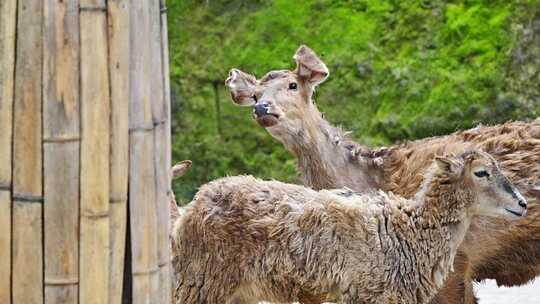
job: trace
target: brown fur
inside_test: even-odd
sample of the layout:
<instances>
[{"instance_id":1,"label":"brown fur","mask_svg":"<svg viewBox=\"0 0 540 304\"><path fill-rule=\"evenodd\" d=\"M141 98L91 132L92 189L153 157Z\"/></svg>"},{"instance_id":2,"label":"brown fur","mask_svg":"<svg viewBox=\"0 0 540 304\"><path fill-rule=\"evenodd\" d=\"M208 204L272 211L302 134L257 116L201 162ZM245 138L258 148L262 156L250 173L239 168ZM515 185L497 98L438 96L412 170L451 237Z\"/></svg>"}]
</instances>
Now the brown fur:
<instances>
[{"instance_id":1,"label":"brown fur","mask_svg":"<svg viewBox=\"0 0 540 304\"><path fill-rule=\"evenodd\" d=\"M203 186L175 224L173 234L175 241L173 264L179 277L175 296L178 304L203 303L228 303L233 298L249 303L259 300L290 302L324 294L335 294L344 303L427 303L440 287L453 264L453 259L474 214L479 213L508 217L508 213L502 208L517 208L521 197L499 170L493 159L486 154L468 153L457 158L436 160L439 164L427 173L426 181L414 200L406 200L390 193L378 192L360 195L348 190L323 190L318 192L300 186L258 180L248 176L224 178ZM488 170L493 179L476 178L473 174L477 168Z\"/></svg>"},{"instance_id":2,"label":"brown fur","mask_svg":"<svg viewBox=\"0 0 540 304\"><path fill-rule=\"evenodd\" d=\"M497 279L497 284L511 286L525 284L540 274L540 195L535 189L540 185L540 124L530 123L515 122L491 127L480 127L446 136L412 142L390 149L384 157L385 161L383 166L387 177L381 188L410 198L423 180L422 173L426 167L425 163L433 157L442 153L458 153L471 147L480 148L492 154L499 162L503 171L530 202L529 217L509 225L505 222L487 218L475 220L467 237L461 248L466 254L471 265L465 269L467 297L473 300L471 280ZM462 275L457 273L451 277Z\"/></svg>"},{"instance_id":3,"label":"brown fur","mask_svg":"<svg viewBox=\"0 0 540 304\"><path fill-rule=\"evenodd\" d=\"M472 147L481 148L490 153L500 162L503 170L530 201L530 217L512 225L490 219L480 218L473 221L473 227L462 247L463 251L457 263L468 263L468 267L456 267L457 271L451 277L448 284L441 292L439 303L475 303L471 280L496 279L498 284L510 286L524 284L540 274L540 227L537 220L540 216L540 121L534 123L514 122L496 126L480 127L440 137L435 137L377 150L367 148L348 140L342 131L326 122L311 99L315 84L302 82L303 78L293 72L279 71L283 76L280 80L286 84L294 81L301 84L299 96L276 94L265 97L271 104L271 112L279 116L279 122L266 129L297 156L300 170L304 177L304 184L319 189L341 187L345 186L358 191L376 188L388 190L409 197L418 190L425 169L435 155L460 153ZM278 88L281 83L266 81L263 86L255 81L250 88L244 86L244 92L261 96L272 87ZM233 84L239 82L242 76L234 70L227 81L235 102L244 105L253 104L253 98L240 101L236 96ZM303 59L296 56L297 65ZM273 92L282 92L274 88Z\"/></svg>"},{"instance_id":4,"label":"brown fur","mask_svg":"<svg viewBox=\"0 0 540 304\"><path fill-rule=\"evenodd\" d=\"M181 215L181 209L178 207L174 193L172 193L171 200L169 204L170 214L170 223L171 231L169 237L170 242L171 250L177 247L174 242L175 239L172 234L172 228ZM183 160L172 167L170 173L172 180L179 178L186 174L192 166L192 160ZM177 277L175 272L171 272L171 277L172 289L176 288ZM171 299L171 304L177 303L173 296Z\"/></svg>"}]
</instances>

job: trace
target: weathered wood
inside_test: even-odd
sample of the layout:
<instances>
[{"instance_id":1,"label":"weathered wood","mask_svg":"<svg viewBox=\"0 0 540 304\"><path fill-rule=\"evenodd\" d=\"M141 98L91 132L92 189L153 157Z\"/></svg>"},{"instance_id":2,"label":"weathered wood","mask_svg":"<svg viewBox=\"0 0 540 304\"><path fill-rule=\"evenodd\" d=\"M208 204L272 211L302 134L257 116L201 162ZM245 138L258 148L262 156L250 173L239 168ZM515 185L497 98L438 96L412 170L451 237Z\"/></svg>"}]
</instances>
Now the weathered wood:
<instances>
[{"instance_id":1,"label":"weathered wood","mask_svg":"<svg viewBox=\"0 0 540 304\"><path fill-rule=\"evenodd\" d=\"M13 189L12 232L12 299L14 303L43 303L43 297L42 198L42 149L41 138L42 134L41 121L42 97L42 25L43 13L41 1L19 0L17 14L17 42L14 111L13 148L13 164L12 185Z\"/></svg>"},{"instance_id":2,"label":"weathered wood","mask_svg":"<svg viewBox=\"0 0 540 304\"><path fill-rule=\"evenodd\" d=\"M13 190L15 195L42 197L42 181L41 166L42 162L41 151L41 119L42 97L41 93L42 79L41 75L42 59L41 55L42 47L42 34L41 30L42 8L40 1L20 0L18 11L17 57L16 68L14 116Z\"/></svg>"},{"instance_id":3,"label":"weathered wood","mask_svg":"<svg viewBox=\"0 0 540 304\"><path fill-rule=\"evenodd\" d=\"M170 88L169 52L168 37L168 32L166 8L166 0L160 0L161 22L162 66L164 100L165 104L166 123L165 123L167 131L166 148L166 152L165 165L168 169L172 167L171 128L171 102L170 95L171 97ZM170 175L170 171L166 171L169 173L168 182L170 188L172 179ZM168 192L169 202L172 198L172 190Z\"/></svg>"},{"instance_id":4,"label":"weathered wood","mask_svg":"<svg viewBox=\"0 0 540 304\"><path fill-rule=\"evenodd\" d=\"M166 132L165 139L165 162L164 166L167 168L172 168L171 154L172 150L171 145L171 114L170 91L169 60L168 31L166 9L166 0L160 0L161 26L161 40L163 87L163 95L165 106L165 113L166 117L165 128ZM170 261L171 257L170 246L168 246L169 265L168 265L171 289L163 287L164 297L170 299L168 303L172 302L172 293L175 283L175 278ZM172 178L170 174L170 170L166 170L167 178L167 201L169 202L173 200L172 184ZM169 219L170 217L170 208L164 208L164 215L161 215ZM169 235L172 227L170 227L170 221L167 219L167 234Z\"/></svg>"},{"instance_id":5,"label":"weathered wood","mask_svg":"<svg viewBox=\"0 0 540 304\"><path fill-rule=\"evenodd\" d=\"M133 303L159 303L158 228L157 212L155 207L156 195L156 182L154 160L154 126L152 116L152 101L151 83L147 77L151 72L152 49L151 45L150 2L132 2L131 13L131 20L138 20L131 23L130 36L131 41L130 76L130 103L129 108L130 130L129 199L131 242L133 293Z\"/></svg>"},{"instance_id":6,"label":"weathered wood","mask_svg":"<svg viewBox=\"0 0 540 304\"><path fill-rule=\"evenodd\" d=\"M81 0L80 23L81 55L81 124L82 128L81 149L80 202L80 287L79 300L81 304L92 303L107 303L109 296L109 269L110 245L109 236L110 232L109 217L110 184L109 180L110 168L109 163L110 113L108 55L106 12L101 9L106 7L104 1L97 1Z\"/></svg>"},{"instance_id":7,"label":"weathered wood","mask_svg":"<svg viewBox=\"0 0 540 304\"><path fill-rule=\"evenodd\" d=\"M60 142L44 143L44 219L45 241L45 303L78 303L78 270L79 258L78 254L79 240L79 141L72 142Z\"/></svg>"},{"instance_id":8,"label":"weathered wood","mask_svg":"<svg viewBox=\"0 0 540 304\"><path fill-rule=\"evenodd\" d=\"M59 2L55 0L49 0L45 2L44 12L43 91L44 189L45 273L45 303L78 303L79 251L79 177L80 122L79 81L79 9L78 1Z\"/></svg>"},{"instance_id":9,"label":"weathered wood","mask_svg":"<svg viewBox=\"0 0 540 304\"><path fill-rule=\"evenodd\" d=\"M153 131L141 131L137 130L130 133L130 171L129 186L130 192L129 196L132 264L133 284L133 303L158 303L158 289L157 282L158 278L157 233L157 217L155 205L155 178L153 152Z\"/></svg>"},{"instance_id":10,"label":"weathered wood","mask_svg":"<svg viewBox=\"0 0 540 304\"><path fill-rule=\"evenodd\" d=\"M43 111L44 123L44 140L60 141L64 140L71 141L79 139L80 120L79 84L79 0L68 1L46 0L44 8L44 48L43 85L44 107Z\"/></svg>"},{"instance_id":11,"label":"weathered wood","mask_svg":"<svg viewBox=\"0 0 540 304\"><path fill-rule=\"evenodd\" d=\"M142 1L116 0L82 0L64 1L2 0L0 4L0 134L0 249L0 303L121 303L122 292L130 292L134 303L171 303L171 284L169 235L170 165L170 117L166 18L160 10L160 0ZM130 248L128 289L123 285L126 243ZM130 224L130 240L125 240L128 217Z\"/></svg>"},{"instance_id":12,"label":"weathered wood","mask_svg":"<svg viewBox=\"0 0 540 304\"><path fill-rule=\"evenodd\" d=\"M54 282L50 280L46 283L45 292L45 299L46 303L77 303L78 299L78 295L77 291L78 287L78 278L75 280L63 280Z\"/></svg>"},{"instance_id":13,"label":"weathered wood","mask_svg":"<svg viewBox=\"0 0 540 304\"><path fill-rule=\"evenodd\" d=\"M11 303L11 230L11 194L9 190L0 190L0 248L3 248L0 251L0 303L4 303L8 304Z\"/></svg>"},{"instance_id":14,"label":"weathered wood","mask_svg":"<svg viewBox=\"0 0 540 304\"><path fill-rule=\"evenodd\" d=\"M130 46L129 42L130 0L108 0L109 37L109 67L111 86L111 146L110 167L111 222L110 245L111 250L110 261L110 280L109 303L121 303L124 273L125 244L127 219L127 211L129 156L129 68Z\"/></svg>"},{"instance_id":15,"label":"weathered wood","mask_svg":"<svg viewBox=\"0 0 540 304\"><path fill-rule=\"evenodd\" d=\"M166 168L167 146L167 120L166 103L164 97L164 77L151 77L152 107L152 115L154 126L154 161L156 176L156 192L155 207L157 211L158 223L158 246L159 282L164 286L171 286L170 248L169 233L169 203L167 199L167 192L170 186L169 174L170 166ZM151 75L163 75L163 68L160 1L158 0L150 0L150 22L151 26L150 43L152 56L150 57ZM170 303L171 299L170 288L159 288L159 303Z\"/></svg>"},{"instance_id":16,"label":"weathered wood","mask_svg":"<svg viewBox=\"0 0 540 304\"><path fill-rule=\"evenodd\" d=\"M42 207L41 202L32 202L25 200L19 201L14 199L13 206L13 224L12 228L13 246L13 270L12 295L13 303L38 304L43 303L43 258L42 235Z\"/></svg>"},{"instance_id":17,"label":"weathered wood","mask_svg":"<svg viewBox=\"0 0 540 304\"><path fill-rule=\"evenodd\" d=\"M14 79L15 55L15 35L16 5L16 0L3 0L0 4L0 130L3 130L0 134L0 185L11 185L11 176L12 122L12 118Z\"/></svg>"},{"instance_id":18,"label":"weathered wood","mask_svg":"<svg viewBox=\"0 0 540 304\"><path fill-rule=\"evenodd\" d=\"M13 105L14 89L15 48L16 10L16 0L4 0L0 2L0 131L0 173L0 249L0 291L0 303L11 304L11 204L12 146Z\"/></svg>"},{"instance_id":19,"label":"weathered wood","mask_svg":"<svg viewBox=\"0 0 540 304\"><path fill-rule=\"evenodd\" d=\"M169 52L168 37L168 33L166 9L166 0L160 0L161 18L162 61L163 89L163 95L164 99L166 120L165 125L167 131L165 140L166 148L165 166L168 168L172 168L171 127L171 102L170 95L171 97L170 88ZM168 176L168 202L173 199L172 187L171 183L172 177L169 170L167 170ZM170 211L166 208L168 213Z\"/></svg>"},{"instance_id":20,"label":"weathered wood","mask_svg":"<svg viewBox=\"0 0 540 304\"><path fill-rule=\"evenodd\" d=\"M158 221L158 259L160 271L160 284L162 284L160 291L160 303L170 303L170 289L164 286L171 286L171 267L169 229L169 203L167 200L167 193L170 183L168 178L170 169L165 167L166 162L165 158L167 153L166 149L167 147L165 143L167 130L165 124L160 124L156 126L154 140L155 138L155 152L156 188L156 202L154 207L157 211Z\"/></svg>"},{"instance_id":21,"label":"weathered wood","mask_svg":"<svg viewBox=\"0 0 540 304\"><path fill-rule=\"evenodd\" d=\"M152 118L151 103L152 92L150 90L150 83L149 79L150 73L150 59L151 55L150 42L150 25L148 3L145 1L137 1L131 3L131 20L137 20L137 22L131 22L130 37L130 44L131 48L130 55L130 102L129 109L130 129L149 129L153 128Z\"/></svg>"},{"instance_id":22,"label":"weathered wood","mask_svg":"<svg viewBox=\"0 0 540 304\"><path fill-rule=\"evenodd\" d=\"M148 59L150 62L150 75L156 75L157 77L149 77L152 103L152 118L155 125L165 123L166 116L165 109L165 103L163 100L163 78L157 75L163 75L161 39L161 21L160 4L159 0L148 0L149 13L150 31L149 42L151 55Z\"/></svg>"}]
</instances>

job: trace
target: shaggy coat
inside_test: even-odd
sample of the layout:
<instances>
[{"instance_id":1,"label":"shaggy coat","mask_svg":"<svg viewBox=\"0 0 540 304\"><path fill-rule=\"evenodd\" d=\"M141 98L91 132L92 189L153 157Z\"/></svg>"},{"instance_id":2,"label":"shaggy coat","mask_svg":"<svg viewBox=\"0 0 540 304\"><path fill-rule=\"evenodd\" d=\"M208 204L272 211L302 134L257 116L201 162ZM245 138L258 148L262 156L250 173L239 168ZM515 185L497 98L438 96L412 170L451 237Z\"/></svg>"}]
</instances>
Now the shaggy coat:
<instances>
[{"instance_id":1,"label":"shaggy coat","mask_svg":"<svg viewBox=\"0 0 540 304\"><path fill-rule=\"evenodd\" d=\"M478 217L473 220L471 228L461 247L462 252L455 263L462 264L454 266L458 271L450 275L448 285L441 292L445 294L438 299L441 304L475 303L472 285L472 280L496 279L498 284L508 286L525 284L540 274L540 123L511 122L496 126L480 127L465 131L461 131L447 136L431 138L407 143L389 149L380 155L384 160L382 164L385 179L380 188L409 198L413 196L422 182L427 163L437 155L448 153L460 153L467 149L478 148L490 153L499 163L503 172L525 197L529 203L528 217L508 224L504 220L488 217ZM465 293L455 292L465 288ZM461 276L465 277L462 284Z\"/></svg>"},{"instance_id":2,"label":"shaggy coat","mask_svg":"<svg viewBox=\"0 0 540 304\"><path fill-rule=\"evenodd\" d=\"M302 46L295 56L298 68L294 71L271 71L259 81L249 74L233 69L226 83L230 89L233 100L240 105L253 105L254 95L258 104L267 103L269 114L256 120L298 158L298 164L306 185L318 189L348 187L356 191L364 191L370 189L382 189L410 198L418 189L426 169L436 155L458 154L472 148L480 148L490 153L499 161L504 172L530 202L530 211L528 217L511 225L502 221L489 218L476 218L455 264L456 273L452 274L446 287L433 303L444 304L475 303L471 280L496 279L498 284L510 286L524 284L540 274L540 194L540 120L530 123L514 122L488 127L483 126L449 135L410 142L389 148L371 149L351 141L341 129L332 126L324 119L311 98L315 87L329 74L322 61L309 48ZM297 71L300 67L313 69L309 77L302 77ZM298 83L298 94L284 91L293 82Z\"/></svg>"},{"instance_id":3,"label":"shaggy coat","mask_svg":"<svg viewBox=\"0 0 540 304\"><path fill-rule=\"evenodd\" d=\"M291 302L312 297L318 299L332 293L344 303L427 303L442 285L453 264L454 256L467 230L479 197L465 174L467 166L462 162L460 169L435 167L414 201L379 191L367 194L358 194L348 190L329 190L315 191L304 187L276 182L265 182L249 176L223 178L203 186L175 224L173 234L175 241L173 264L179 279L175 294L178 304L201 303L225 303L234 298L250 303L257 300L268 300L278 302ZM503 193L511 195L511 200L492 194L501 201L519 201L521 197L494 165L495 188L505 189Z\"/></svg>"}]
</instances>

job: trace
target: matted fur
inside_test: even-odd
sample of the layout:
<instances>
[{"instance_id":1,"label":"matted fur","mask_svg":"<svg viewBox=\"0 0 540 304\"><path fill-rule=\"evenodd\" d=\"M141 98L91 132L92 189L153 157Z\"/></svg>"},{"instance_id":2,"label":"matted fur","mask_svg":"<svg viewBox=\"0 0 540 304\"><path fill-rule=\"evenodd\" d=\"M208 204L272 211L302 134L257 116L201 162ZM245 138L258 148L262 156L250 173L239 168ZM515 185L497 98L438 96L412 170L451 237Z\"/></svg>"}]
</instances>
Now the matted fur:
<instances>
[{"instance_id":1,"label":"matted fur","mask_svg":"<svg viewBox=\"0 0 540 304\"><path fill-rule=\"evenodd\" d=\"M529 212L527 217L519 221L511 223L491 218L477 218L473 220L470 231L461 247L468 261L468 266L464 268L465 285L467 293L462 295L454 290L462 288L457 278L463 274L457 272L449 277L455 284L448 285L446 292L447 303L475 303L471 280L497 279L497 284L511 286L525 284L540 274L540 191L540 123L509 122L502 125L479 127L445 136L426 139L407 143L390 149L382 156L386 179L381 188L411 198L423 180L422 175L431 159L436 155L461 152L471 148L480 148L489 153L498 161L504 173L529 201ZM465 297L468 301L458 301Z\"/></svg>"},{"instance_id":2,"label":"matted fur","mask_svg":"<svg viewBox=\"0 0 540 304\"><path fill-rule=\"evenodd\" d=\"M285 147L297 157L299 169L303 176L305 185L318 189L345 187L358 191L369 189L385 189L409 197L418 190L424 172L435 155L461 153L470 148L481 148L492 154L500 163L503 170L530 202L530 209L528 218L512 224L485 218L475 219L473 225L457 261L460 265L434 303L467 303L475 303L471 280L496 279L499 284L510 286L524 284L540 274L540 186L540 120L531 123L513 122L495 126L483 126L445 136L430 138L387 148L371 149L351 141L341 129L332 126L324 119L312 100L313 85L300 85L300 97L281 103L277 99L270 108L280 116L278 124L267 128L270 134L283 143ZM249 104L238 100L233 85L247 75L234 69L226 82L236 103ZM249 89L252 95L259 94L272 84L268 80L263 85L252 81ZM302 84L300 77L293 72L279 71L284 79ZM317 57L310 56L310 61Z\"/></svg>"},{"instance_id":3,"label":"matted fur","mask_svg":"<svg viewBox=\"0 0 540 304\"><path fill-rule=\"evenodd\" d=\"M433 168L424 187L413 201L379 191L366 194L358 194L348 190L328 190L316 191L299 186L272 181L262 181L249 176L223 178L203 186L175 224L173 231L173 264L179 279L175 294L178 304L205 303L227 303L234 298L242 303L252 303L258 300L269 300L278 303L300 300L306 302L307 294L320 300L327 294L334 294L344 303L427 303L441 286L452 265L458 247L464 237L475 209L479 204L477 185L469 179L472 174L470 164L478 158L490 164L494 178L491 182L495 199L517 205L520 195L503 189L513 189L491 158L476 153L451 160L452 168L447 163Z\"/></svg>"}]
</instances>

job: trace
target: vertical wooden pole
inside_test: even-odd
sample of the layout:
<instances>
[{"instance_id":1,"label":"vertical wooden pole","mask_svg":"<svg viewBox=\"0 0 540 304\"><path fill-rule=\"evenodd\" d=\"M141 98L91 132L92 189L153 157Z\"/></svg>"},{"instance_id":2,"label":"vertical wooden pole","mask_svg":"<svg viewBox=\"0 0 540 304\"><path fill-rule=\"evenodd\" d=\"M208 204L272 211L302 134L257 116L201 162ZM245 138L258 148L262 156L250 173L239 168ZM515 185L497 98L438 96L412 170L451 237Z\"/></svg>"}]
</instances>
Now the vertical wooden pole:
<instances>
[{"instance_id":1,"label":"vertical wooden pole","mask_svg":"<svg viewBox=\"0 0 540 304\"><path fill-rule=\"evenodd\" d=\"M55 0L47 0L44 7L43 96L43 141L44 163L44 221L45 243L45 303L78 303L79 259L79 161L80 137L79 68L79 1L59 2Z\"/></svg>"},{"instance_id":2,"label":"vertical wooden pole","mask_svg":"<svg viewBox=\"0 0 540 304\"><path fill-rule=\"evenodd\" d=\"M14 93L15 42L16 30L16 0L5 0L0 3L0 131L0 174L0 281L0 303L11 304L11 214L12 154L13 99Z\"/></svg>"},{"instance_id":3,"label":"vertical wooden pole","mask_svg":"<svg viewBox=\"0 0 540 304\"><path fill-rule=\"evenodd\" d=\"M170 208L164 206L173 200L170 170L171 166L171 118L169 76L169 61L166 7L165 0L159 0L157 4L159 8L159 20L155 23L159 24L160 32L156 34L156 44L160 46L161 58L161 68L159 72L162 76L161 81L160 88L162 92L159 97L163 113L155 112L161 116L161 123L159 129L160 134L158 135L161 140L156 142L156 151L160 154L161 158L156 165L156 172L159 172L159 184L157 198L157 205L161 227L160 233L160 247L161 251L160 262L161 267L160 278L161 283L167 285L162 287L161 299L163 303L171 303L172 299L172 289L174 285L174 276L171 263L170 230Z\"/></svg>"},{"instance_id":4,"label":"vertical wooden pole","mask_svg":"<svg viewBox=\"0 0 540 304\"><path fill-rule=\"evenodd\" d=\"M165 105L166 121L166 127L167 131L166 138L166 150L165 165L168 169L172 167L171 128L171 121L172 119L171 114L170 83L169 56L168 33L167 16L166 12L167 12L166 0L160 0L161 26L162 65L163 85L163 96ZM170 202L173 198L173 193L171 187L172 176L170 176L170 170L167 170L168 176L167 188L168 202ZM171 211L167 207L167 212Z\"/></svg>"},{"instance_id":5,"label":"vertical wooden pole","mask_svg":"<svg viewBox=\"0 0 540 304\"><path fill-rule=\"evenodd\" d=\"M109 69L111 85L111 133L110 180L110 207L111 214L110 247L111 251L110 260L110 280L109 303L114 304L121 304L124 272L124 265L126 237L128 185L129 155L129 69L130 47L129 41L130 5L128 0L108 0L109 39Z\"/></svg>"},{"instance_id":6,"label":"vertical wooden pole","mask_svg":"<svg viewBox=\"0 0 540 304\"><path fill-rule=\"evenodd\" d=\"M109 165L110 141L110 114L107 21L105 0L81 0L80 7L81 70L81 124L82 128L81 149L80 206L80 289L79 300L81 304L92 303L107 303L109 296L109 263L110 245L109 236L110 232L109 217L110 184L109 179L110 170Z\"/></svg>"},{"instance_id":7,"label":"vertical wooden pole","mask_svg":"<svg viewBox=\"0 0 540 304\"><path fill-rule=\"evenodd\" d=\"M156 188L154 159L154 126L152 117L151 86L149 79L152 53L150 45L151 39L150 12L148 1L132 2L131 13L131 24L130 99L129 111L130 127L129 199L132 264L133 303L159 303L159 282L157 226L157 214L155 206L155 198Z\"/></svg>"},{"instance_id":8,"label":"vertical wooden pole","mask_svg":"<svg viewBox=\"0 0 540 304\"><path fill-rule=\"evenodd\" d=\"M154 126L154 164L156 177L156 181L155 207L157 211L158 225L157 237L158 243L158 254L159 278L160 284L171 286L171 276L170 249L168 228L169 218L169 203L167 199L167 192L170 186L170 180L169 176L170 166L166 168L167 147L167 135L170 131L168 128L168 116L164 94L164 89L163 64L163 58L161 28L161 5L159 0L150 0L150 21L151 27L150 44L152 56L150 58L151 75L155 75L155 77L151 77L150 81L152 96L152 118ZM160 288L159 303L170 303L171 299L170 288Z\"/></svg>"},{"instance_id":9,"label":"vertical wooden pole","mask_svg":"<svg viewBox=\"0 0 540 304\"><path fill-rule=\"evenodd\" d=\"M133 303L171 303L171 278L169 241L170 159L170 119L166 17L160 10L165 1L93 0L56 1L2 0L0 5L0 171L0 303L120 303L122 295L127 222L130 218L131 238L128 242L131 252L130 269ZM129 216L126 211L128 202L130 206Z\"/></svg>"},{"instance_id":10,"label":"vertical wooden pole","mask_svg":"<svg viewBox=\"0 0 540 304\"><path fill-rule=\"evenodd\" d=\"M13 156L13 174L12 247L12 297L14 303L36 304L43 302L43 273L42 188L42 111L42 26L43 12L42 1L21 0L18 2L16 67L15 86Z\"/></svg>"}]
</instances>

